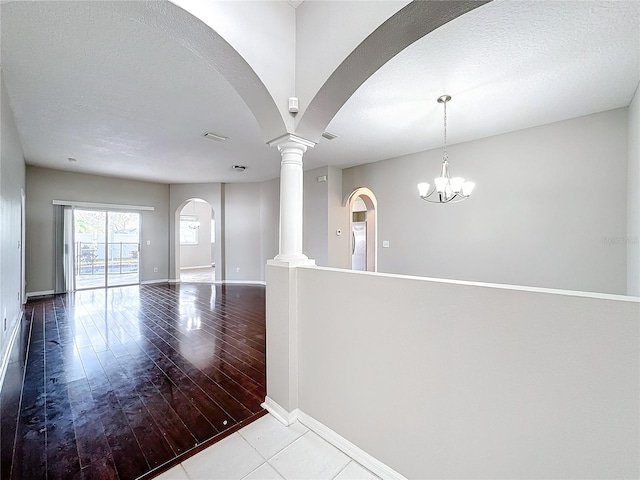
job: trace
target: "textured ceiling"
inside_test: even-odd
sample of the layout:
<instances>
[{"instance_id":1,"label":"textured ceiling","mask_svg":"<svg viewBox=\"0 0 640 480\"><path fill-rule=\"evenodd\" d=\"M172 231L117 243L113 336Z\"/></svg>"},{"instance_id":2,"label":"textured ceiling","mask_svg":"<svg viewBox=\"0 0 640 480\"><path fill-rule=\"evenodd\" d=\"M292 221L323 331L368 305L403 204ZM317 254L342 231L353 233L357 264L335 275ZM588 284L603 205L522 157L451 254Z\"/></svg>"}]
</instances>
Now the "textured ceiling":
<instances>
[{"instance_id":1,"label":"textured ceiling","mask_svg":"<svg viewBox=\"0 0 640 480\"><path fill-rule=\"evenodd\" d=\"M418 41L395 57L373 75L346 103L326 129L340 137L334 141L323 140L307 158L307 164L320 165L327 163L344 166L355 165L431 149L442 146L443 109L435 100L444 93L453 96L448 108L448 141L457 143L625 106L629 104L640 80L640 1L591 2L587 1L501 1L497 0L458 18Z\"/></svg>"},{"instance_id":2,"label":"textured ceiling","mask_svg":"<svg viewBox=\"0 0 640 480\"><path fill-rule=\"evenodd\" d=\"M278 177L280 155L264 145L256 120L242 99L218 72L176 36L176 32L200 28L195 19L167 2L38 2L10 2L2 5L2 69L28 164L70 170L164 182L254 181ZM228 141L220 143L201 137L206 130L228 137ZM231 170L234 164L247 165L247 171L240 173ZM69 163L68 157L76 158L77 162Z\"/></svg>"},{"instance_id":3,"label":"textured ceiling","mask_svg":"<svg viewBox=\"0 0 640 480\"><path fill-rule=\"evenodd\" d=\"M210 62L179 35L201 29L203 24L168 2L10 2L1 4L2 70L28 163L55 168L171 183L259 181L279 176L279 152L264 145L257 123L247 105ZM304 156L307 169L327 164L350 166L442 146L442 108L434 100L444 92L454 96L449 106L449 141L460 142L628 105L640 79L640 2L635 0L606 2L570 1L553 2L496 0L448 23L402 51L365 82L335 116L327 129L340 137L333 141L323 140ZM200 136L208 130L231 138L219 144ZM230 169L236 163L249 167L241 174Z\"/></svg>"}]
</instances>

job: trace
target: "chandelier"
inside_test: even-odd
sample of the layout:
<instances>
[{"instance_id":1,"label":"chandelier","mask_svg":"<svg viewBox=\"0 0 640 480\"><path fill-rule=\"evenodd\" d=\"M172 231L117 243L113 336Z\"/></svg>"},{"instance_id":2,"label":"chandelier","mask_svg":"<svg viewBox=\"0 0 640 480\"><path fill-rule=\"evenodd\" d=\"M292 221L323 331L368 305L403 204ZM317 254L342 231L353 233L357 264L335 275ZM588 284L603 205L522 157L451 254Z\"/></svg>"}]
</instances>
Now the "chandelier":
<instances>
[{"instance_id":1,"label":"chandelier","mask_svg":"<svg viewBox=\"0 0 640 480\"><path fill-rule=\"evenodd\" d=\"M444 107L444 150L442 166L440 176L434 179L434 188L430 191L431 187L429 183L418 183L419 194L422 199L431 203L456 203L467 199L471 194L475 186L475 182L466 181L461 177L450 177L447 149L447 102L451 100L451 96L447 95L443 95L437 99L437 103L442 103Z\"/></svg>"}]
</instances>

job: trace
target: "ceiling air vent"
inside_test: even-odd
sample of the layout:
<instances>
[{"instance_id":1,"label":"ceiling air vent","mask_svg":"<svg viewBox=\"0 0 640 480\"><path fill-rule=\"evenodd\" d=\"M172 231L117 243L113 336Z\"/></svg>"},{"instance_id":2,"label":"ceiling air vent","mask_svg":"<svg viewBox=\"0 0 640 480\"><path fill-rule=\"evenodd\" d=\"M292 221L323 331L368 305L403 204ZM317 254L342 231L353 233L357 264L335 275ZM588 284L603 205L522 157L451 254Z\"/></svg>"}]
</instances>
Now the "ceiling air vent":
<instances>
[{"instance_id":1,"label":"ceiling air vent","mask_svg":"<svg viewBox=\"0 0 640 480\"><path fill-rule=\"evenodd\" d=\"M326 131L322 133L322 137L328 140L333 140L338 137L338 136L327 131Z\"/></svg>"},{"instance_id":2,"label":"ceiling air vent","mask_svg":"<svg viewBox=\"0 0 640 480\"><path fill-rule=\"evenodd\" d=\"M218 142L222 142L228 140L228 137L227 137L210 132L205 132L202 136L204 137Z\"/></svg>"}]
</instances>

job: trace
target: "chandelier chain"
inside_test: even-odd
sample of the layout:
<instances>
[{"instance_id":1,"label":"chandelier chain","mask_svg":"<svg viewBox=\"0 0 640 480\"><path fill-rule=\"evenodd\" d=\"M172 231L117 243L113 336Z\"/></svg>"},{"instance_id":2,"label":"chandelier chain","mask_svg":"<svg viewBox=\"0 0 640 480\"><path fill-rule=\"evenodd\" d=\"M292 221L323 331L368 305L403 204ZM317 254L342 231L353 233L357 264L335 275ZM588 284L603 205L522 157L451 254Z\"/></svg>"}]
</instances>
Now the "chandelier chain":
<instances>
[{"instance_id":1,"label":"chandelier chain","mask_svg":"<svg viewBox=\"0 0 640 480\"><path fill-rule=\"evenodd\" d=\"M447 102L446 99L443 103L444 109L444 152L443 157L445 161L448 160L447 147Z\"/></svg>"}]
</instances>

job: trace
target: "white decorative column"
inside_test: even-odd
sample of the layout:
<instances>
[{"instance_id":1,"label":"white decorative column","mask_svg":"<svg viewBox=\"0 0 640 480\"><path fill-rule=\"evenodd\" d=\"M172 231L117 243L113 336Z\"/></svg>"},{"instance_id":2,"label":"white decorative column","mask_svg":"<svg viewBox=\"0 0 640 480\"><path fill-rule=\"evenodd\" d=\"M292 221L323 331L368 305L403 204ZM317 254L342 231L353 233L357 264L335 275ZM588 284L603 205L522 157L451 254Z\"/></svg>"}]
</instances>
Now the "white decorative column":
<instances>
[{"instance_id":1,"label":"white decorative column","mask_svg":"<svg viewBox=\"0 0 640 480\"><path fill-rule=\"evenodd\" d=\"M303 156L308 148L313 148L315 143L289 134L269 142L269 146L276 146L281 153L280 204L279 254L275 257L275 261L289 264L290 266L314 264L303 252Z\"/></svg>"},{"instance_id":2,"label":"white decorative column","mask_svg":"<svg viewBox=\"0 0 640 480\"><path fill-rule=\"evenodd\" d=\"M314 146L313 142L289 134L269 142L269 146L277 146L281 154L280 201L280 226L279 253L273 260L269 260L266 269L266 347L267 369L267 394L263 406L287 426L295 420L295 412L298 406L297 283L298 267L315 265L314 260L309 259L303 252L303 179L302 158L307 149Z\"/></svg>"}]
</instances>

